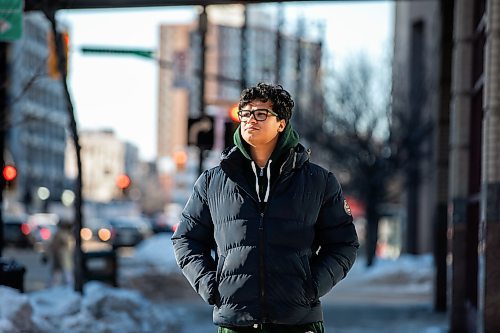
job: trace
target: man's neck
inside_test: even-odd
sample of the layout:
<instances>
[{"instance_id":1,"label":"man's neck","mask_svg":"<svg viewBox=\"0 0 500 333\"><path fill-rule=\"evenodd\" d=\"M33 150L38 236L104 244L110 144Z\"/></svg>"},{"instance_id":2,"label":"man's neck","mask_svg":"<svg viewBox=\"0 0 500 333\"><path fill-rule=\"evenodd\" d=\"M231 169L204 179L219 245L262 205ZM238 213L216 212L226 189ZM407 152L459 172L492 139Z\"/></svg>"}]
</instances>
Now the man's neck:
<instances>
[{"instance_id":1,"label":"man's neck","mask_svg":"<svg viewBox=\"0 0 500 333\"><path fill-rule=\"evenodd\" d=\"M275 148L277 143L277 139L275 142L269 144L269 145L257 147L250 146L250 151L252 158L255 162L260 168L264 168L265 167Z\"/></svg>"}]
</instances>

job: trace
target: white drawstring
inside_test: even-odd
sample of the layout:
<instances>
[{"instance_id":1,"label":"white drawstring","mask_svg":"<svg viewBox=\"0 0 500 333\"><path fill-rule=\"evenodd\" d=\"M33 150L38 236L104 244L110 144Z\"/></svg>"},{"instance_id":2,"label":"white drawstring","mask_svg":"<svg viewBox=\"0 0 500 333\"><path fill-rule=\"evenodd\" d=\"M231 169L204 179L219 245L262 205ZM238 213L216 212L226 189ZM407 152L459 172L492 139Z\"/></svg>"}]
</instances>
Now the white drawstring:
<instances>
[{"instance_id":1,"label":"white drawstring","mask_svg":"<svg viewBox=\"0 0 500 333\"><path fill-rule=\"evenodd\" d=\"M267 168L267 179L268 183L267 185L266 194L264 200L264 202L267 202L268 200L269 195L270 191L270 177L271 175L270 166L272 162L270 159Z\"/></svg>"},{"instance_id":2,"label":"white drawstring","mask_svg":"<svg viewBox=\"0 0 500 333\"><path fill-rule=\"evenodd\" d=\"M257 196L258 194L259 202L260 202L259 188L259 184L258 177L254 161L251 162L252 169L254 173L255 177L256 189Z\"/></svg>"},{"instance_id":3,"label":"white drawstring","mask_svg":"<svg viewBox=\"0 0 500 333\"><path fill-rule=\"evenodd\" d=\"M270 181L271 173L270 166L272 162L270 159L267 165L267 185L266 192L264 200L264 202L267 202L269 197L270 191ZM258 196L259 200L259 202L261 202L260 193L259 180L255 164L254 160L253 162L252 160L251 164L255 177L255 182L256 192Z\"/></svg>"}]
</instances>

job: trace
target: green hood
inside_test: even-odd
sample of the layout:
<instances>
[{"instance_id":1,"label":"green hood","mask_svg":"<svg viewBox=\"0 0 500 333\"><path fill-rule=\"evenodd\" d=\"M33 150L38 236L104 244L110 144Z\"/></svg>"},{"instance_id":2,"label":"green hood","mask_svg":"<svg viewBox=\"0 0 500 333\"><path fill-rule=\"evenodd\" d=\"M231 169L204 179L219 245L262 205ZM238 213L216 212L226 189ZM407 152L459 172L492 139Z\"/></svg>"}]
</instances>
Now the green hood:
<instances>
[{"instance_id":1,"label":"green hood","mask_svg":"<svg viewBox=\"0 0 500 333\"><path fill-rule=\"evenodd\" d=\"M292 148L297 146L299 142L299 136L290 123L288 123L285 128L285 129L279 136L277 144L269 160L275 161L281 157L284 152L288 152ZM250 152L249 146L242 138L240 133L241 125L235 130L233 138L234 143L245 157L250 160L252 160Z\"/></svg>"}]
</instances>

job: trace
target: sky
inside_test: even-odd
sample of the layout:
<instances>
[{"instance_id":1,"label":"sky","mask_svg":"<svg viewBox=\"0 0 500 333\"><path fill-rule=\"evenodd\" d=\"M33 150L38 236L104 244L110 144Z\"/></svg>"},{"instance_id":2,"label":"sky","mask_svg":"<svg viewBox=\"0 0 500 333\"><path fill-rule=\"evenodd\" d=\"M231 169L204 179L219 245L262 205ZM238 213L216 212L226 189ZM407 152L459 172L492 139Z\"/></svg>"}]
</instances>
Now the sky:
<instances>
[{"instance_id":1,"label":"sky","mask_svg":"<svg viewBox=\"0 0 500 333\"><path fill-rule=\"evenodd\" d=\"M61 11L57 16L70 31L69 84L75 109L77 121L80 130L110 128L122 139L138 146L141 160L153 161L156 157L156 115L158 107L158 67L154 61L132 56L110 56L83 54L80 50L82 46L123 47L158 50L159 24L184 23L191 22L197 18L197 7L164 7L143 9L85 10ZM376 62L386 60L392 40L394 3L390 1L369 2L301 3L284 3L286 26L295 25L299 17L303 16L308 22L323 21L326 26L326 43L330 58L336 68L341 68L343 63L356 53L363 52ZM267 4L271 13L276 9L273 4Z\"/></svg>"}]
</instances>

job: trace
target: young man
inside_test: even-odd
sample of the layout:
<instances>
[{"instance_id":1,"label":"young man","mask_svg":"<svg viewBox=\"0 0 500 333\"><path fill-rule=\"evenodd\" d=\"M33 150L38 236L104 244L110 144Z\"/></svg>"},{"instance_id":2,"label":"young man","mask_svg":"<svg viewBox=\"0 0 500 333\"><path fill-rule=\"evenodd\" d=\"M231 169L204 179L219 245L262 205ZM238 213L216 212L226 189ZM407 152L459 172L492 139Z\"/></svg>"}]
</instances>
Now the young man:
<instances>
[{"instance_id":1,"label":"young man","mask_svg":"<svg viewBox=\"0 0 500 333\"><path fill-rule=\"evenodd\" d=\"M309 152L298 142L299 137L289 122L294 104L290 94L280 86L260 83L243 91L239 104L239 116L241 123L234 136L235 147L224 152L219 166L204 172L197 181L192 194L182 214L180 223L172 238L177 262L193 287L207 303L214 306L213 320L221 332L284 332L289 333L324 332L322 311L319 298L329 292L347 273L355 261L358 243L349 207L342 194L341 188L333 174L309 161ZM217 261L211 257L211 249L216 249Z\"/></svg>"}]
</instances>

